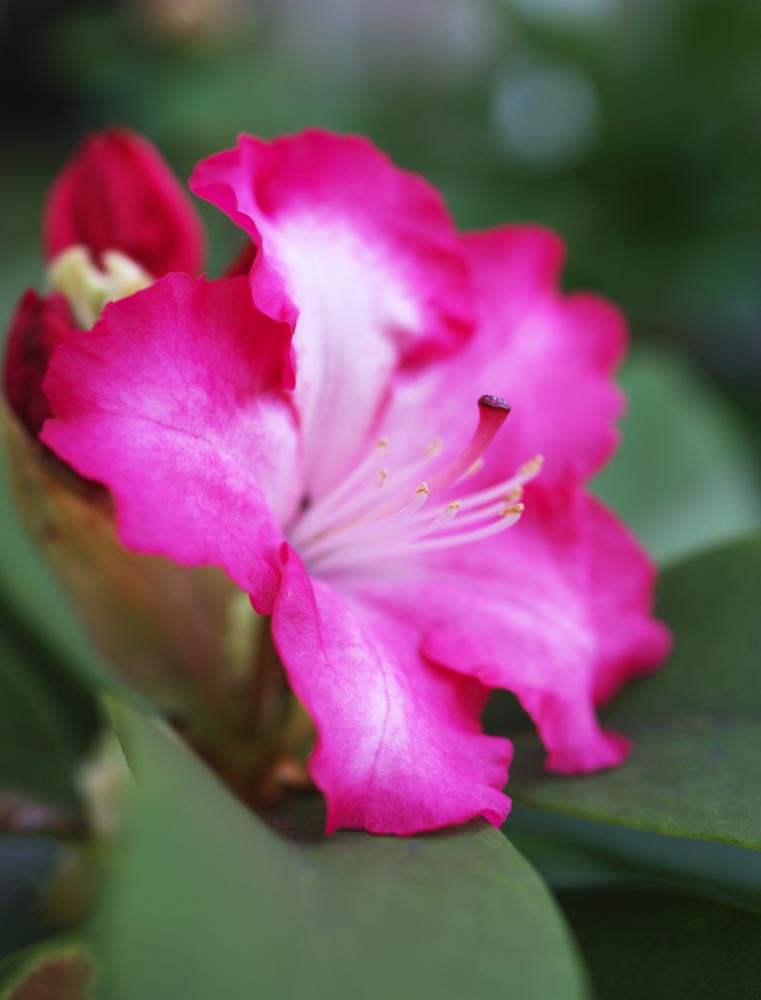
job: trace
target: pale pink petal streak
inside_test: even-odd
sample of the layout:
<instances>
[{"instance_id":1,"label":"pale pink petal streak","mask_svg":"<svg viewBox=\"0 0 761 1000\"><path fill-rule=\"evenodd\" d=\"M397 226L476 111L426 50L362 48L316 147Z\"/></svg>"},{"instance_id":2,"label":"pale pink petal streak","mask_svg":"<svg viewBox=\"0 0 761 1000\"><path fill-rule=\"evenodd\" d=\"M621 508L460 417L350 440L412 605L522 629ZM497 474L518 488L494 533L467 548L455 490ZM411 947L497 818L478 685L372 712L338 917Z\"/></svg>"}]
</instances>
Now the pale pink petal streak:
<instances>
[{"instance_id":1,"label":"pale pink petal streak","mask_svg":"<svg viewBox=\"0 0 761 1000\"><path fill-rule=\"evenodd\" d=\"M328 801L328 831L341 827L362 828L375 833L410 834L482 816L499 826L509 812L509 801L502 793L511 754L509 741L482 735L479 718L487 692L477 680L453 673L426 662L417 651L418 631L402 616L384 613L370 602L353 601L321 580L310 580L298 556L291 550L286 554L283 581L273 611L273 636L293 688L317 725L318 741L310 761L311 774Z\"/></svg>"},{"instance_id":2,"label":"pale pink petal streak","mask_svg":"<svg viewBox=\"0 0 761 1000\"><path fill-rule=\"evenodd\" d=\"M332 135L315 130L269 143L243 134L236 147L200 163L191 180L193 190L225 211L248 232L258 249L250 277L255 300L269 315L295 323L294 345L297 363L296 397L304 432L308 492L317 498L342 479L362 450L397 368L452 349L468 335L470 318L467 273L461 245L441 199L422 179L401 170L363 138Z\"/></svg>"}]
</instances>

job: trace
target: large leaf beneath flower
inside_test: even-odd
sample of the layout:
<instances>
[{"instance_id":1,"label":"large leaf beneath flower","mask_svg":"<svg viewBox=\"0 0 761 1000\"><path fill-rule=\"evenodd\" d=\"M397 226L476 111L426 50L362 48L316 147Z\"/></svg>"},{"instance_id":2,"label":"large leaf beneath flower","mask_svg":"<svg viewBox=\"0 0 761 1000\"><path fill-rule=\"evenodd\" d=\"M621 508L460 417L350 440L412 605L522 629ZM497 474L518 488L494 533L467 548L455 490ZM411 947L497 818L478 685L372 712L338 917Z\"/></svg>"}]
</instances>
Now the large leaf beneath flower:
<instances>
[{"instance_id":1,"label":"large leaf beneath flower","mask_svg":"<svg viewBox=\"0 0 761 1000\"><path fill-rule=\"evenodd\" d=\"M50 642L66 659L69 672L73 670L99 687L108 682L106 670L75 620L61 592L44 566L41 558L19 521L11 495L6 464L8 457L6 448L2 448L0 455L0 549L2 556L0 563L0 584L6 605L11 605L26 619L34 623L35 633Z\"/></svg>"},{"instance_id":2,"label":"large leaf beneath flower","mask_svg":"<svg viewBox=\"0 0 761 1000\"><path fill-rule=\"evenodd\" d=\"M666 353L651 350L635 354L624 368L621 379L629 397L628 411L622 423L623 437L618 453L594 483L595 492L624 518L659 562L669 562L761 527L761 484L758 477L757 458L750 440L719 395L685 363L679 363Z\"/></svg>"},{"instance_id":3,"label":"large leaf beneath flower","mask_svg":"<svg viewBox=\"0 0 761 1000\"><path fill-rule=\"evenodd\" d=\"M688 896L616 890L611 892L564 893L561 902L579 940L599 997L620 1000L677 1000L758 1000L761 973L761 916Z\"/></svg>"},{"instance_id":4,"label":"large leaf beneath flower","mask_svg":"<svg viewBox=\"0 0 761 1000\"><path fill-rule=\"evenodd\" d=\"M533 809L516 804L503 830L555 891L634 886L682 891L761 913L761 852L712 841L670 836Z\"/></svg>"},{"instance_id":5,"label":"large leaf beneath flower","mask_svg":"<svg viewBox=\"0 0 761 1000\"><path fill-rule=\"evenodd\" d=\"M140 794L132 833L100 924L97 951L103 957L109 1000L132 1000L136 997L226 998L324 996L366 999L396 997L479 998L503 993L513 998L574 998L584 996L583 979L568 934L543 883L513 847L497 831L482 825L411 839L373 837L359 833L342 833L310 845L286 840L236 802L198 760L166 732L130 714L124 743L138 774Z\"/></svg>"},{"instance_id":6,"label":"large leaf beneath flower","mask_svg":"<svg viewBox=\"0 0 761 1000\"><path fill-rule=\"evenodd\" d=\"M663 833L717 840L761 850L761 685L759 681L759 650L761 646L761 535L702 555L663 574L659 592L659 615L671 625L675 634L675 654L659 673L628 688L605 718L608 725L634 739L634 750L628 761L618 769L578 778L564 778L542 774L543 751L532 736L518 736L510 786L512 796L526 804Z\"/></svg>"},{"instance_id":7,"label":"large leaf beneath flower","mask_svg":"<svg viewBox=\"0 0 761 1000\"><path fill-rule=\"evenodd\" d=\"M77 766L95 732L98 722L95 704L88 694L59 667L57 658L48 647L37 639L12 611L0 588L0 793L34 799L71 816L79 811L79 802L75 780Z\"/></svg>"}]
</instances>

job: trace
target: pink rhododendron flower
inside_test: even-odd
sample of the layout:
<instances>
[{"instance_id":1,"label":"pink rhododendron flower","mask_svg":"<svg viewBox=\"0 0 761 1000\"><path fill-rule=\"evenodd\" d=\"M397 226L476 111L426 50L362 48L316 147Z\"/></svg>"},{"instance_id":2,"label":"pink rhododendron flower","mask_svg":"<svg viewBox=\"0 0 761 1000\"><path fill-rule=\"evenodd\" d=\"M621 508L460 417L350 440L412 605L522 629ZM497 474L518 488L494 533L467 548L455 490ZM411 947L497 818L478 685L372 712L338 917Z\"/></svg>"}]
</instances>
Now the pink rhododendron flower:
<instances>
[{"instance_id":1,"label":"pink rhododendron flower","mask_svg":"<svg viewBox=\"0 0 761 1000\"><path fill-rule=\"evenodd\" d=\"M107 307L91 332L75 333L54 353L44 385L55 418L46 422L40 438L82 475L106 485L113 495L123 545L188 565L219 564L249 595L258 614L271 616L272 635L292 687L318 727L310 772L327 799L329 828L358 827L379 833L408 834L482 816L499 825L510 810L504 791L511 751L509 741L482 734L480 716L491 688L513 690L538 727L553 771L584 772L619 764L628 750L627 740L601 728L595 711L629 679L655 667L667 653L668 633L651 616L653 568L626 530L584 488L617 443L614 425L623 401L611 378L625 345L625 327L616 309L592 295L561 295L557 282L563 254L558 238L539 228L510 226L462 238L437 194L422 180L397 168L366 141L313 131L268 143L243 135L236 146L199 164L190 186L242 226L253 242L251 274L210 281L173 273Z\"/></svg>"}]
</instances>

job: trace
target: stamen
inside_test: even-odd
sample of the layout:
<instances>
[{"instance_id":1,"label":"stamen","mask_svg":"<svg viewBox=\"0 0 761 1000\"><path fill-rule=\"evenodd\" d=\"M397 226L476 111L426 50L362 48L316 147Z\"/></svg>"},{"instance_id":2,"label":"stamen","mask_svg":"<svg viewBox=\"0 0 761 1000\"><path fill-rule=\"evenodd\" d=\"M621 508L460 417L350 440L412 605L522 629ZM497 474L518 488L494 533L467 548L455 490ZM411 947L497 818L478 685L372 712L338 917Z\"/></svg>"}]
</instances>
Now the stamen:
<instances>
[{"instance_id":1,"label":"stamen","mask_svg":"<svg viewBox=\"0 0 761 1000\"><path fill-rule=\"evenodd\" d=\"M359 512L360 508L366 519L370 515L377 519L393 514L407 506L408 492L412 476L429 464L432 458L441 448L441 441L435 440L429 444L422 456L415 459L393 472L391 487L380 495L376 492L372 499L357 493L361 501L352 503L348 511L344 504L339 512L342 519ZM390 473L385 468L381 473L383 486ZM336 511L332 511L334 516L332 524L336 523Z\"/></svg>"},{"instance_id":2,"label":"stamen","mask_svg":"<svg viewBox=\"0 0 761 1000\"><path fill-rule=\"evenodd\" d=\"M307 551L311 563L324 555L335 554L360 545L364 539L371 541L376 537L376 531L379 521L371 517L367 517L347 523L332 531L326 530L309 540ZM406 522L411 521L427 500L430 492L427 483L421 482L403 506L395 512L395 516L385 519L398 531Z\"/></svg>"},{"instance_id":3,"label":"stamen","mask_svg":"<svg viewBox=\"0 0 761 1000\"><path fill-rule=\"evenodd\" d=\"M515 478L525 482L535 477L541 469L544 461L543 455L539 454L519 468Z\"/></svg>"},{"instance_id":4,"label":"stamen","mask_svg":"<svg viewBox=\"0 0 761 1000\"><path fill-rule=\"evenodd\" d=\"M467 498L468 507L470 508L498 500L508 501L521 498L523 486L537 476L542 467L543 459L542 455L537 455L530 461L521 466L516 474L496 485L472 494ZM517 496L513 496L513 490L520 490Z\"/></svg>"},{"instance_id":5,"label":"stamen","mask_svg":"<svg viewBox=\"0 0 761 1000\"><path fill-rule=\"evenodd\" d=\"M414 507L414 509L418 509L427 501L430 490L427 483L421 482L415 489L411 503Z\"/></svg>"},{"instance_id":6,"label":"stamen","mask_svg":"<svg viewBox=\"0 0 761 1000\"><path fill-rule=\"evenodd\" d=\"M442 449L442 442L438 439L434 439L427 445L422 454L412 460L399 468L394 470L393 477L394 482L403 491L409 488L410 482L422 469L429 465L433 458L437 456Z\"/></svg>"},{"instance_id":7,"label":"stamen","mask_svg":"<svg viewBox=\"0 0 761 1000\"><path fill-rule=\"evenodd\" d=\"M458 499L447 504L441 512L436 516L432 522L419 533L419 538L427 535L443 527L452 522L457 515L462 505Z\"/></svg>"},{"instance_id":8,"label":"stamen","mask_svg":"<svg viewBox=\"0 0 761 1000\"><path fill-rule=\"evenodd\" d=\"M485 464L482 456L507 417L510 408L504 400L489 395L479 398L479 423L463 451L432 476L414 486L414 476L443 450L440 439L433 439L423 451L399 468L379 467L378 455L389 446L385 438L341 483L302 514L288 535L314 573L328 573L366 566L385 559L470 544L493 536L515 525L525 509L521 499L524 484L538 474L542 462L541 455L522 465L510 478L464 497L427 506L430 496L442 495L457 483L476 473Z\"/></svg>"},{"instance_id":9,"label":"stamen","mask_svg":"<svg viewBox=\"0 0 761 1000\"><path fill-rule=\"evenodd\" d=\"M445 534L434 538L425 537L414 539L400 539L395 543L380 545L376 535L373 539L372 543L361 547L354 547L352 551L352 563L365 564L369 561L379 560L400 555L414 554L427 551L435 551L477 542L500 533L515 525L519 521L525 506L520 503L502 509L494 521L478 529L457 534ZM318 553L310 553L310 562L316 572L324 573L346 565L345 553L341 550L328 548Z\"/></svg>"},{"instance_id":10,"label":"stamen","mask_svg":"<svg viewBox=\"0 0 761 1000\"><path fill-rule=\"evenodd\" d=\"M420 541L414 542L404 547L403 551L420 552L453 547L478 541L499 533L511 527L517 523L524 510L524 504L520 503L502 509L499 513L496 521L480 529L460 534L452 534Z\"/></svg>"},{"instance_id":11,"label":"stamen","mask_svg":"<svg viewBox=\"0 0 761 1000\"><path fill-rule=\"evenodd\" d=\"M292 536L292 543L297 546L316 530L324 530L326 526L326 516L335 514L349 494L350 501L356 494L355 486L368 480L378 460L379 455L389 448L389 440L383 436L367 457L343 480L331 491L312 505L306 513L299 519ZM389 470L380 469L381 481L377 484L382 487ZM386 476L382 476L385 470Z\"/></svg>"},{"instance_id":12,"label":"stamen","mask_svg":"<svg viewBox=\"0 0 761 1000\"><path fill-rule=\"evenodd\" d=\"M485 461L483 457L479 456L476 460L466 472L462 478L469 478L479 472L485 465Z\"/></svg>"}]
</instances>

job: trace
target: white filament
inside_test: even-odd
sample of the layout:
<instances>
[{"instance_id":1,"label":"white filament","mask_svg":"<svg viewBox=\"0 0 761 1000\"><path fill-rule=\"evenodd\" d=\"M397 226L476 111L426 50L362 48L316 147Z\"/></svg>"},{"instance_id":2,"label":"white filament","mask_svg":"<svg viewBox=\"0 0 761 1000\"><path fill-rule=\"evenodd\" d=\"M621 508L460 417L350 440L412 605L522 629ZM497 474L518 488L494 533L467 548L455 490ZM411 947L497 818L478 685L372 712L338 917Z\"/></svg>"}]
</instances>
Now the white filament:
<instances>
[{"instance_id":1,"label":"white filament","mask_svg":"<svg viewBox=\"0 0 761 1000\"><path fill-rule=\"evenodd\" d=\"M343 481L303 514L289 533L291 542L297 549L311 571L317 574L331 574L372 562L475 543L500 533L517 523L524 509L520 499L524 485L538 474L543 460L538 456L504 481L459 499L433 503L434 499L467 477L460 473L449 482L436 481L436 489L431 489L425 481L411 487L412 478L433 461L442 449L439 441L432 442L419 457L403 465L397 470L380 467L379 459L390 445L383 438L373 450Z\"/></svg>"}]
</instances>

